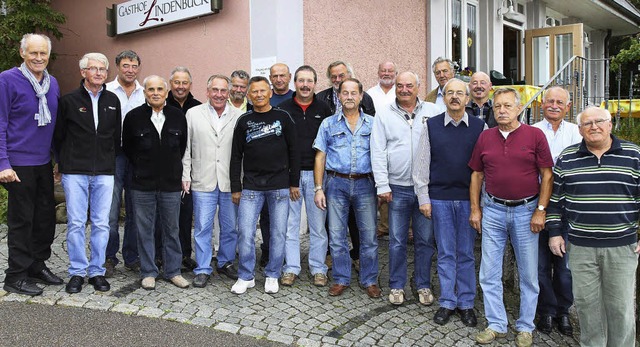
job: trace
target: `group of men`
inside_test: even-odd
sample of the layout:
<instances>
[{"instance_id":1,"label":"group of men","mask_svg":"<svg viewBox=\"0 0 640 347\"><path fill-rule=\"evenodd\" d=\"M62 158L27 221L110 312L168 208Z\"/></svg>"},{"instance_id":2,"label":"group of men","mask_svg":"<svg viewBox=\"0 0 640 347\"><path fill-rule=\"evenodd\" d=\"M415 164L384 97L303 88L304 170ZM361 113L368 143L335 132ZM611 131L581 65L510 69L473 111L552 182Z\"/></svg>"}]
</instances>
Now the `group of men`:
<instances>
[{"instance_id":1,"label":"group of men","mask_svg":"<svg viewBox=\"0 0 640 347\"><path fill-rule=\"evenodd\" d=\"M69 275L66 292L79 293L86 277L96 291L109 291L119 248L118 220L124 190L126 212L122 251L124 267L140 273L142 289L153 290L160 274L179 288L206 286L214 270L236 281L230 291L240 295L255 286L255 231L260 218L266 293L278 293L279 285L292 286L300 274L300 226L303 201L309 230L309 268L314 286L328 286L327 249L332 258L330 296L338 296L350 287L352 263L359 273L359 284L370 298L380 297L376 216L379 203L388 205L389 251L389 303L400 306L406 299L409 233L413 233L415 283L420 304L431 305L435 299L431 286L431 266L436 247L440 294L434 322L445 325L456 312L467 327L478 325L474 309L476 286L474 246L477 235L482 235L482 253L479 277L488 327L474 338L483 345L506 335L508 322L503 300L502 263L507 238L514 248L520 284L520 311L515 325L517 346L531 346L533 329L550 334L555 324L565 336L573 333L567 310L576 301L583 345L633 345L635 334L633 292L639 248L637 238L640 198L640 147L611 136L611 114L591 106L578 115L577 125L564 120L570 109L570 94L559 86L546 90L543 99L544 120L531 126L519 122L522 109L519 93L510 88L493 89L488 75L476 71L468 84L455 78L451 60L438 58L431 67L439 85L421 101L419 76L412 71L398 72L393 61L379 64L379 84L365 92L347 62L332 62L325 73L333 85L316 95L317 72L306 64L293 73L295 91L288 88L292 76L287 64L272 65L269 79L237 70L229 76L214 74L206 81L207 102L202 104L191 95L192 76L186 67L176 67L168 80L153 74L138 82L141 60L134 51L122 51L115 59L117 78L106 84L109 62L102 53L87 53L79 60L81 86L63 97L56 81L46 70L52 46L46 35L26 34L19 47L24 64L0 74L0 181L8 192L8 265L4 285L5 291L38 296L43 291L34 281L57 286L64 282L44 264L50 255L55 226L51 153L55 157L54 177L61 180L66 195ZM217 261L213 262L213 223L217 211L220 226ZM90 255L87 259L85 240L87 215L91 223ZM192 284L181 275L182 266L195 273ZM191 226L194 222L195 261L191 258Z\"/></svg>"}]
</instances>

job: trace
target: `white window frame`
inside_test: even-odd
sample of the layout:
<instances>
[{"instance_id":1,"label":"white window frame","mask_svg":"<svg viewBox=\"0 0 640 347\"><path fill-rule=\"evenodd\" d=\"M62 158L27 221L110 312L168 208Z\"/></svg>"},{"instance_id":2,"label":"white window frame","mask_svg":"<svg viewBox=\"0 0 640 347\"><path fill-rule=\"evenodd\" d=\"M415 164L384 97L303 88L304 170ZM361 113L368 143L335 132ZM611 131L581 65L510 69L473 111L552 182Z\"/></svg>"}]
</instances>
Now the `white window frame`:
<instances>
[{"instance_id":1,"label":"white window frame","mask_svg":"<svg viewBox=\"0 0 640 347\"><path fill-rule=\"evenodd\" d=\"M481 38L480 31L480 15L481 11L480 2L477 0L460 0L461 4L460 42L465 43L467 42L467 21L467 3L476 7L476 40L475 44L476 56L476 60L474 68L478 70L482 63L480 55L479 43ZM453 24L453 4L454 0L447 0L447 28L448 28L446 36L446 48L449 58L453 59L453 38L452 34ZM460 51L460 70L462 70L469 65L467 47L464 43Z\"/></svg>"}]
</instances>

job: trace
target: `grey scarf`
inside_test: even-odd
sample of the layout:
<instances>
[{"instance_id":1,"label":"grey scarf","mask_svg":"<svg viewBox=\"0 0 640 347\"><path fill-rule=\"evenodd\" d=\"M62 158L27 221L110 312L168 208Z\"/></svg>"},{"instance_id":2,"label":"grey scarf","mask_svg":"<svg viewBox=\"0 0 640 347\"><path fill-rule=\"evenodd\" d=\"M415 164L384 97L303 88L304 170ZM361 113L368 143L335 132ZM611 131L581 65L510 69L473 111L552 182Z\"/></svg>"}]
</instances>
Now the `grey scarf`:
<instances>
[{"instance_id":1,"label":"grey scarf","mask_svg":"<svg viewBox=\"0 0 640 347\"><path fill-rule=\"evenodd\" d=\"M47 70L44 70L43 81L42 86L38 81L30 70L26 66L23 62L19 68L22 73L30 82L39 100L39 112L35 114L34 119L38 121L38 126L45 126L51 122L51 114L47 104L46 94L48 93L50 86L50 76Z\"/></svg>"}]
</instances>

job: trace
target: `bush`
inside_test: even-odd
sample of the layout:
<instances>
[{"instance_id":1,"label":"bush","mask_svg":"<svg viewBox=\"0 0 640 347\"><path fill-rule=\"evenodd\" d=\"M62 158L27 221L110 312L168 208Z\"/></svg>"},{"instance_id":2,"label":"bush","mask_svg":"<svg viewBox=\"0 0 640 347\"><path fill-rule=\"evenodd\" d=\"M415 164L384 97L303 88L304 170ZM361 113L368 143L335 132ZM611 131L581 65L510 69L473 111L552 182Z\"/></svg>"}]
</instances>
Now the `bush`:
<instances>
[{"instance_id":1,"label":"bush","mask_svg":"<svg viewBox=\"0 0 640 347\"><path fill-rule=\"evenodd\" d=\"M6 224L7 222L7 201L8 199L7 192L4 188L0 188L0 224Z\"/></svg>"},{"instance_id":2,"label":"bush","mask_svg":"<svg viewBox=\"0 0 640 347\"><path fill-rule=\"evenodd\" d=\"M613 131L616 136L620 138L640 145L640 120L636 119L630 119L621 119L619 125L618 129ZM615 129L615 124L613 128Z\"/></svg>"}]
</instances>

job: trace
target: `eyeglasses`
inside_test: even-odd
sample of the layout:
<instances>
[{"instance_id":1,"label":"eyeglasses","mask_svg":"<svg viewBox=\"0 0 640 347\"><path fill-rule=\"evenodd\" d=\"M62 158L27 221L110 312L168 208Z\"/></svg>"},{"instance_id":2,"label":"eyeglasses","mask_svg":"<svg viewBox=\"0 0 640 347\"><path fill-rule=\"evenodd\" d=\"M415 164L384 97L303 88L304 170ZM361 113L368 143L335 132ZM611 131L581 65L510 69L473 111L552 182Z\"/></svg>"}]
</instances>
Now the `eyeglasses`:
<instances>
[{"instance_id":1,"label":"eyeglasses","mask_svg":"<svg viewBox=\"0 0 640 347\"><path fill-rule=\"evenodd\" d=\"M106 68L100 68L93 66L89 67L83 69L86 70L91 71L91 73L95 73L97 72L104 73L105 73L109 70Z\"/></svg>"},{"instance_id":2,"label":"eyeglasses","mask_svg":"<svg viewBox=\"0 0 640 347\"><path fill-rule=\"evenodd\" d=\"M456 96L460 98L464 97L467 94L463 91L456 91L450 90L445 93L446 96L451 97L455 95Z\"/></svg>"},{"instance_id":3,"label":"eyeglasses","mask_svg":"<svg viewBox=\"0 0 640 347\"><path fill-rule=\"evenodd\" d=\"M604 119L592 120L594 121L583 122L578 125L581 127L590 128L594 125L598 126L596 127L601 127L603 126L605 122L610 121L610 119L606 118L602 118Z\"/></svg>"}]
</instances>

